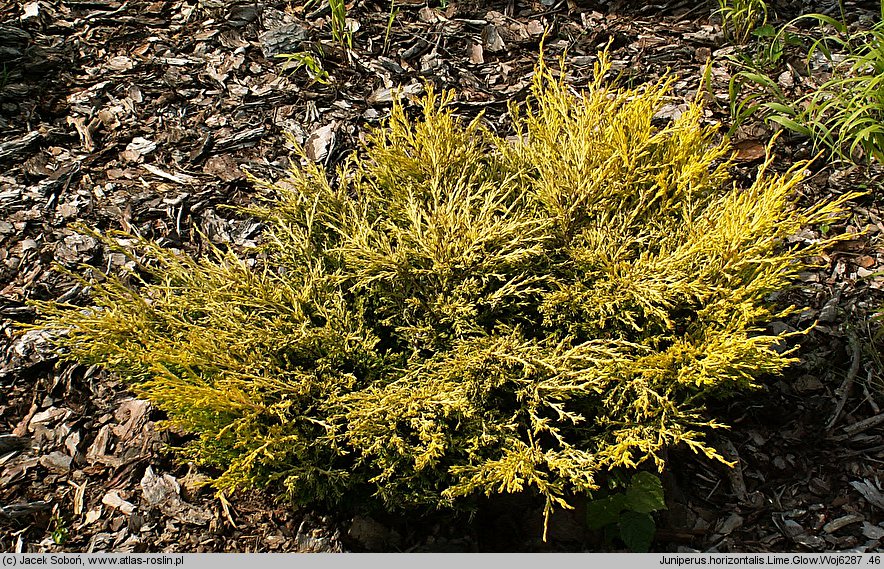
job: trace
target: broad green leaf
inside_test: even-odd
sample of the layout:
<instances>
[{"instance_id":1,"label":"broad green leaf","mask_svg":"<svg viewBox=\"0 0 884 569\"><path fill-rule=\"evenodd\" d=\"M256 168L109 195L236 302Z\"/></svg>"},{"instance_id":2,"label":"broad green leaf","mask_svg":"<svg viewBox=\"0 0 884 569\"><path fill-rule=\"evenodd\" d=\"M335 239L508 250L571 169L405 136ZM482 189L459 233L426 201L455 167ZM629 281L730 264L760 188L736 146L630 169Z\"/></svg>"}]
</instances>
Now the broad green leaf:
<instances>
[{"instance_id":1,"label":"broad green leaf","mask_svg":"<svg viewBox=\"0 0 884 569\"><path fill-rule=\"evenodd\" d=\"M663 488L659 477L649 472L641 471L634 475L626 492L626 507L636 512L643 513L647 513L666 508L664 498Z\"/></svg>"},{"instance_id":2,"label":"broad green leaf","mask_svg":"<svg viewBox=\"0 0 884 569\"><path fill-rule=\"evenodd\" d=\"M599 529L611 524L617 523L620 518L620 513L627 507L626 502L626 496L620 492L607 497L591 501L587 504L587 526L591 529Z\"/></svg>"},{"instance_id":3,"label":"broad green leaf","mask_svg":"<svg viewBox=\"0 0 884 569\"><path fill-rule=\"evenodd\" d=\"M619 524L621 538L627 547L633 552L648 552L654 536L655 530L655 523L650 514L631 511L624 511L620 517Z\"/></svg>"},{"instance_id":4,"label":"broad green leaf","mask_svg":"<svg viewBox=\"0 0 884 569\"><path fill-rule=\"evenodd\" d=\"M777 33L777 29L773 26L769 24L766 24L755 29L751 34L759 38L765 38L774 37Z\"/></svg>"}]
</instances>

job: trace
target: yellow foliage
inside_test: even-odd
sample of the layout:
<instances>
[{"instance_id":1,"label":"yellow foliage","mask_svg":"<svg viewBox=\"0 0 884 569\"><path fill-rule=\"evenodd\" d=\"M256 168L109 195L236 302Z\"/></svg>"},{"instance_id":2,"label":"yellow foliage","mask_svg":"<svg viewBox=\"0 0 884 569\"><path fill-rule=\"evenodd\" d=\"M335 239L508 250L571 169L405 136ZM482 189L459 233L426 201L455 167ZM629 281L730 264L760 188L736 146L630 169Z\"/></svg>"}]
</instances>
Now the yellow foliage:
<instances>
[{"instance_id":1,"label":"yellow foliage","mask_svg":"<svg viewBox=\"0 0 884 569\"><path fill-rule=\"evenodd\" d=\"M508 141L485 129L480 118L464 125L451 114L451 94L426 96L422 120L412 121L398 105L385 127L374 131L367 146L340 168L333 186L322 168L312 164L294 170L284 183L266 183L279 199L251 212L266 221L264 270L252 269L229 253L195 261L142 242L152 266L139 268L145 279L134 289L114 277L92 284L95 306L88 309L41 303L41 326L55 330L67 357L115 370L169 414L169 421L200 436L186 450L190 459L222 469L214 484L225 490L252 485L277 485L301 504L373 496L391 507L455 505L468 496L529 490L544 495L549 508L566 505L566 494L596 489L598 475L616 467L663 466L663 449L679 444L723 461L704 441L704 432L719 425L703 411L704 400L756 385L760 378L781 372L794 359L773 349L783 338L766 333L764 325L782 314L765 299L786 287L823 244L798 250L784 240L804 226L829 220L841 211L841 202L800 209L793 201L801 165L782 175L769 174L766 163L749 189L730 182L727 146L714 143L697 104L663 128L652 120L668 95L669 80L634 90L611 89L601 80L609 66L603 53L589 88L578 95L541 65L528 104L511 109L516 137Z\"/></svg>"}]
</instances>

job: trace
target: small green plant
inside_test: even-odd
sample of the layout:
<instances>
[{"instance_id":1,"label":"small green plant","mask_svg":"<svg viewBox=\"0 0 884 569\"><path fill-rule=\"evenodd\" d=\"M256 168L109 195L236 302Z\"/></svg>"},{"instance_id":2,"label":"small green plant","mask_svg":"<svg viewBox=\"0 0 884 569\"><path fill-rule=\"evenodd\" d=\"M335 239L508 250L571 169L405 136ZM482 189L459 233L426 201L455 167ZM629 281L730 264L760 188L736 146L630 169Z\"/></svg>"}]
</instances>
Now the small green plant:
<instances>
[{"instance_id":1,"label":"small green plant","mask_svg":"<svg viewBox=\"0 0 884 569\"><path fill-rule=\"evenodd\" d=\"M758 40L754 42L755 50L746 54L742 52L737 52L737 54L746 58L753 68L758 69L767 69L776 67L781 61L784 54L786 46L795 41L794 36L790 34L781 35L773 25L767 23L752 30L752 36Z\"/></svg>"},{"instance_id":2,"label":"small green plant","mask_svg":"<svg viewBox=\"0 0 884 569\"><path fill-rule=\"evenodd\" d=\"M399 13L399 9L395 5L395 0L391 0L390 8L385 32L383 48L383 53L387 53L389 49L389 43L392 27L396 17Z\"/></svg>"},{"instance_id":3,"label":"small green plant","mask_svg":"<svg viewBox=\"0 0 884 569\"><path fill-rule=\"evenodd\" d=\"M321 59L309 52L305 51L302 52L279 54L275 56L288 62L288 69L294 72L301 68L305 69L311 81L317 82L323 84L329 84L330 78L328 72L323 69Z\"/></svg>"},{"instance_id":4,"label":"small green plant","mask_svg":"<svg viewBox=\"0 0 884 569\"><path fill-rule=\"evenodd\" d=\"M775 69L781 66L786 49L797 47L807 51L804 39L801 35L793 33L786 29L779 29L770 24L765 24L752 31L752 36L757 40L724 57L732 62L744 67L758 71L766 71Z\"/></svg>"},{"instance_id":5,"label":"small green plant","mask_svg":"<svg viewBox=\"0 0 884 569\"><path fill-rule=\"evenodd\" d=\"M723 58L734 70L729 81L728 90L728 108L732 122L727 136L732 136L745 121L760 111L764 113L770 110L769 103L788 104L789 100L775 80L768 73L780 66L786 47L804 46L800 37L785 30L777 30L768 23L751 32L758 39L753 50L743 49L727 55ZM711 90L711 79L707 76L704 81L707 89L714 101L714 95Z\"/></svg>"},{"instance_id":6,"label":"small green plant","mask_svg":"<svg viewBox=\"0 0 884 569\"><path fill-rule=\"evenodd\" d=\"M734 43L741 45L746 44L755 29L766 24L768 17L768 8L765 0L718 0L719 8L717 12L721 19L723 31Z\"/></svg>"},{"instance_id":7,"label":"small green plant","mask_svg":"<svg viewBox=\"0 0 884 569\"><path fill-rule=\"evenodd\" d=\"M648 552L654 536L656 526L652 513L666 508L662 485L658 476L645 471L641 471L634 474L624 490L610 493L606 496L592 499L587 503L587 524L590 529L600 529L605 532L606 540L611 542L616 536L633 552Z\"/></svg>"},{"instance_id":8,"label":"small green plant","mask_svg":"<svg viewBox=\"0 0 884 569\"><path fill-rule=\"evenodd\" d=\"M454 117L452 93L426 95L420 120L412 120L401 105L394 105L390 118L333 176L309 159L278 184L255 180L275 197L249 211L265 222L264 244L248 262L226 251L195 260L142 239L125 249L109 234L103 242L130 255L137 265L135 273L90 279L93 308L37 301L38 327L52 331L63 357L113 370L166 413L173 426L198 435L183 451L185 459L218 469L218 490L269 486L299 504L340 506L368 501L392 509L470 507L480 495L532 492L546 499L545 516L557 507L570 508L566 497L595 491L609 471L643 466L664 469L664 449L678 444L712 459L725 460L705 440L706 431L722 425L705 410L705 402L759 386L759 378L779 373L797 359L777 350L784 337L766 332L765 324L790 312L768 304L771 294L791 285L804 262L831 242L822 241L799 249L786 240L805 226L840 217L845 199L803 208L792 199L804 165L779 175L762 168L752 186L737 189L729 178L728 144L716 144L697 102L663 128L653 118L668 99L672 77L633 89L612 88L604 82L611 63L602 52L586 92L575 93L565 76L538 66L527 103L510 107L514 137L498 136L478 118L465 124Z\"/></svg>"},{"instance_id":9,"label":"small green plant","mask_svg":"<svg viewBox=\"0 0 884 569\"><path fill-rule=\"evenodd\" d=\"M825 147L837 156L853 160L870 158L880 162L884 160L884 21L879 21L871 30L848 33L846 29L839 27L840 36L829 36L829 41L840 41L841 50L847 54L840 63L833 60L834 69L831 77L796 105L771 108L776 112L769 119L797 132L810 135L818 146ZM814 56L812 50L807 57Z\"/></svg>"},{"instance_id":10,"label":"small green plant","mask_svg":"<svg viewBox=\"0 0 884 569\"><path fill-rule=\"evenodd\" d=\"M729 108L731 119L731 125L727 135L731 137L743 123L762 108L769 108L771 96L776 97L778 102L786 100L780 88L773 79L761 72L742 70L732 75L728 86ZM756 89L748 90L746 85L752 85Z\"/></svg>"},{"instance_id":11,"label":"small green plant","mask_svg":"<svg viewBox=\"0 0 884 569\"><path fill-rule=\"evenodd\" d=\"M56 545L63 545L68 541L69 533L66 522L58 514L54 514L50 522L50 537Z\"/></svg>"},{"instance_id":12,"label":"small green plant","mask_svg":"<svg viewBox=\"0 0 884 569\"><path fill-rule=\"evenodd\" d=\"M743 123L758 112L768 111L767 103L773 98L777 103L787 103L788 100L777 83L768 74L780 67L786 47L803 46L802 38L785 30L779 30L770 24L765 24L753 30L752 34L757 40L751 46L744 46L740 49L726 55L722 59L733 70L728 87L728 109L732 122L727 136L732 136ZM707 76L703 79L711 99L714 100L711 83L710 69L707 65Z\"/></svg>"},{"instance_id":13,"label":"small green plant","mask_svg":"<svg viewBox=\"0 0 884 569\"><path fill-rule=\"evenodd\" d=\"M855 161L884 159L884 21L879 21L871 29L850 32L845 24L823 14L808 14L797 18L782 28L771 40L772 45L810 45L806 50L808 66L817 53L827 60L832 68L831 76L807 94L794 101L786 96L774 80L757 65L735 73L730 81L729 96L733 131L750 116L760 111L768 122L773 122L795 133L810 137L817 149L824 148L834 156ZM798 35L788 30L800 20L811 20L834 31L815 38L809 37L798 40Z\"/></svg>"},{"instance_id":14,"label":"small green plant","mask_svg":"<svg viewBox=\"0 0 884 569\"><path fill-rule=\"evenodd\" d=\"M346 0L329 0L329 4L331 11L331 28L333 40L343 47L348 49L352 49L352 39L353 33L347 21L347 13Z\"/></svg>"}]
</instances>

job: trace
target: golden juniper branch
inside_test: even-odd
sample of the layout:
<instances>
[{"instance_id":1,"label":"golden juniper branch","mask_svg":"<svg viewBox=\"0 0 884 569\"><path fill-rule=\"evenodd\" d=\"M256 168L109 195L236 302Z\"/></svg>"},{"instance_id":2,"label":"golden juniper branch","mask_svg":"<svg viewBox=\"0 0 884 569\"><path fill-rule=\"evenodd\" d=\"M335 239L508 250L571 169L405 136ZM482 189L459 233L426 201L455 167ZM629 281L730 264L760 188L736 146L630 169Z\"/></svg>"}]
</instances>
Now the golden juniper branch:
<instances>
[{"instance_id":1,"label":"golden juniper branch","mask_svg":"<svg viewBox=\"0 0 884 569\"><path fill-rule=\"evenodd\" d=\"M663 466L663 449L680 444L716 460L725 460L703 440L707 430L723 426L705 414L703 401L751 387L795 361L792 355L774 350L784 338L766 333L764 326L783 312L767 303L767 296L786 287L825 242L797 249L784 240L803 227L839 216L845 199L802 209L792 202L802 166L779 176L762 167L751 188L734 188L728 177L728 148L714 144L697 103L664 128L652 121L667 95L671 79L630 91L606 87L607 58L603 53L589 89L580 95L542 66L536 73L529 104L512 110L516 140L503 140L474 120L465 125L454 117L451 94L427 94L421 121L410 121L399 104L361 152L343 164L331 186L322 167L308 162L279 183L262 183L276 196L249 211L266 222L260 271L225 252L196 261L142 241L135 242L148 259L144 282L135 290L113 277L93 284L94 307L84 309L39 302L40 326L57 332L57 343L67 357L104 366L131 380L138 391L168 412L171 422L200 436L185 451L191 459L222 469L216 485L222 489L274 484L299 503L373 497L391 507L448 507L471 495L529 490L545 496L547 508L566 507L565 495L594 489L599 475L615 467Z\"/></svg>"}]
</instances>

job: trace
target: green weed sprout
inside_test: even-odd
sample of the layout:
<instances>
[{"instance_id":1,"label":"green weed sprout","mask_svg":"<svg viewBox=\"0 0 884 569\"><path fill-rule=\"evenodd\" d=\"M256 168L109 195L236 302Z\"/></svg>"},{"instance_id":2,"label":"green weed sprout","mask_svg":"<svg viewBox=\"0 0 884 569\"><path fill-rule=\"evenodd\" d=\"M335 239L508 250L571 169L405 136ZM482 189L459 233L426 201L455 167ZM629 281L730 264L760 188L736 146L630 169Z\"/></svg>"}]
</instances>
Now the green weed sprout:
<instances>
[{"instance_id":1,"label":"green weed sprout","mask_svg":"<svg viewBox=\"0 0 884 569\"><path fill-rule=\"evenodd\" d=\"M306 51L301 52L278 54L276 57L287 61L292 72L302 68L306 70L311 81L314 81L326 85L330 83L330 77L327 71L323 68L321 59Z\"/></svg>"},{"instance_id":2,"label":"green weed sprout","mask_svg":"<svg viewBox=\"0 0 884 569\"><path fill-rule=\"evenodd\" d=\"M722 28L726 35L734 42L740 45L746 44L755 29L766 24L768 17L768 7L764 0L718 0L719 8L717 12L722 21Z\"/></svg>"},{"instance_id":3,"label":"green weed sprout","mask_svg":"<svg viewBox=\"0 0 884 569\"><path fill-rule=\"evenodd\" d=\"M353 33L350 29L346 21L347 15L346 0L329 0L329 4L331 11L331 28L333 40L343 47L348 49L352 49L352 39Z\"/></svg>"}]
</instances>

